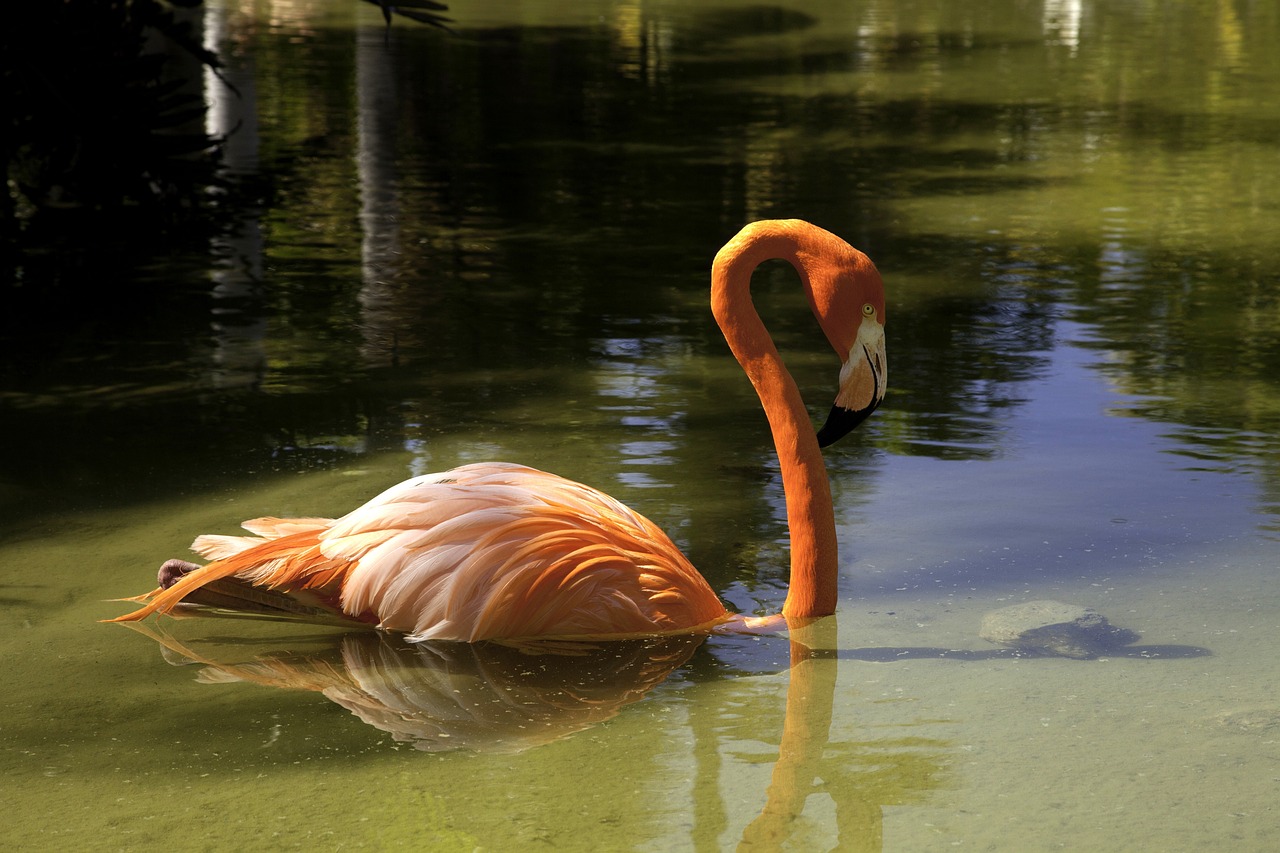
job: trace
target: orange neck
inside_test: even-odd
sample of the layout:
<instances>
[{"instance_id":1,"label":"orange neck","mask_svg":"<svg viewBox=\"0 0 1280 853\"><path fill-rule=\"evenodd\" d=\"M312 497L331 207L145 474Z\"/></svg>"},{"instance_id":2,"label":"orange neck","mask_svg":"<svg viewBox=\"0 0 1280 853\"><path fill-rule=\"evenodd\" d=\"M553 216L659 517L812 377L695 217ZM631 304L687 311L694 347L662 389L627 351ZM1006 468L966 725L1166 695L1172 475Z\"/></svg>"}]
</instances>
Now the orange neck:
<instances>
[{"instance_id":1,"label":"orange neck","mask_svg":"<svg viewBox=\"0 0 1280 853\"><path fill-rule=\"evenodd\" d=\"M712 310L731 350L754 385L768 420L781 467L790 535L791 568L789 589L782 615L791 618L819 617L834 613L837 601L838 563L834 515L829 484L814 430L795 382L785 367L749 296L752 271L766 259L786 259L796 268L812 305L813 297L810 275L818 261L811 232L827 233L799 221L770 221L751 224L717 254L712 271Z\"/></svg>"}]
</instances>

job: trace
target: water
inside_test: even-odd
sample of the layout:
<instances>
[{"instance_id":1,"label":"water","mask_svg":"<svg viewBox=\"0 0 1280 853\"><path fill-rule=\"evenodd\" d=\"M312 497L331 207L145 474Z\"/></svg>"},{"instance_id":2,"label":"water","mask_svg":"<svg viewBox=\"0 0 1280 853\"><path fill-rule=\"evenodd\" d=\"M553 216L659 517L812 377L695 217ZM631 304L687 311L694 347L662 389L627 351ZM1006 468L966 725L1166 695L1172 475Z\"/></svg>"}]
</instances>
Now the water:
<instances>
[{"instance_id":1,"label":"water","mask_svg":"<svg viewBox=\"0 0 1280 853\"><path fill-rule=\"evenodd\" d=\"M708 3L456 3L457 37L396 21L386 46L377 13L337 0L305 6L209 4L205 37L220 45L242 100L210 86L215 130L241 125L227 153L234 171L268 176L271 190L230 236L193 248L80 237L22 254L0 311L0 477L7 842L17 848L583 849L1107 850L1272 849L1280 842L1276 542L1280 504L1280 273L1274 254L1280 184L1280 13L1262 3L800 3L784 8ZM777 473L752 393L714 329L705 301L710 256L746 220L795 214L824 225L872 255L889 283L890 396L871 420L828 454L842 548L841 610L806 637L821 652L808 661L781 636L611 649L572 665L240 620L154 621L167 644L100 623L198 532L227 532L254 515L337 515L405 476L487 458L527 462L602 487L663 525L736 609L776 610L785 584L785 522ZM1096 662L1010 656L976 637L984 612L1040 597L1092 606L1142 638ZM835 367L785 266L757 275L756 298L816 415L828 408Z\"/></svg>"}]
</instances>

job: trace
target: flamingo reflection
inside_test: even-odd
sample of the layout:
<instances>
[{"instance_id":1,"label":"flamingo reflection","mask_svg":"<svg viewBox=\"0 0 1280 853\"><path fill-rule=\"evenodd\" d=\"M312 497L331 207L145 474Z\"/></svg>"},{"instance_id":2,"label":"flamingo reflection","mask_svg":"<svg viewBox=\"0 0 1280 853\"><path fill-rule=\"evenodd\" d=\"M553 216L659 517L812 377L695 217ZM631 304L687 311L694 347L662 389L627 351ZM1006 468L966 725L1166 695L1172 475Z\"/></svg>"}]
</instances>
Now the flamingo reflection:
<instances>
[{"instance_id":1,"label":"flamingo reflection","mask_svg":"<svg viewBox=\"0 0 1280 853\"><path fill-rule=\"evenodd\" d=\"M318 692L397 741L431 753L449 750L515 753L563 739L617 716L624 707L640 700L695 656L705 637L674 637L605 643L473 644L446 642L406 643L384 632L370 631L267 638L258 646L242 636L185 640L146 624L130 626L157 641L171 664L204 664L197 679L215 684L233 681ZM831 729L840 661L835 650L835 619L793 625L788 639L789 679L781 738L762 810L743 829L737 849L747 851L813 847L815 836L837 838L835 849L866 852L883 849L883 806L911 803L942 782L946 742L917 736L831 741ZM695 703L690 714L697 764L694 840L727 830L717 779L723 760L735 761L724 723L725 708L712 703ZM815 815L830 813L816 803L826 796L833 802L835 827L822 827Z\"/></svg>"},{"instance_id":2,"label":"flamingo reflection","mask_svg":"<svg viewBox=\"0 0 1280 853\"><path fill-rule=\"evenodd\" d=\"M623 707L639 700L688 660L703 637L672 637L596 644L563 642L521 646L492 643L425 642L412 644L382 632L367 631L318 637L300 644L295 637L289 648L269 647L255 652L242 639L186 641L148 625L130 625L162 645L166 659L175 664L205 664L198 680L213 683L240 681L267 686L315 691L397 740L427 752L463 749L487 752L518 752L560 739L614 717Z\"/></svg>"},{"instance_id":3,"label":"flamingo reflection","mask_svg":"<svg viewBox=\"0 0 1280 853\"><path fill-rule=\"evenodd\" d=\"M790 634L790 669L783 731L763 810L743 831L738 851L769 851L783 849L814 849L815 841L807 835L814 830L802 820L810 796L829 796L834 805L837 839L832 849L860 853L883 850L883 806L907 804L941 783L946 741L914 737L832 742L830 736L838 669L835 619L826 619L802 625L792 622Z\"/></svg>"}]
</instances>

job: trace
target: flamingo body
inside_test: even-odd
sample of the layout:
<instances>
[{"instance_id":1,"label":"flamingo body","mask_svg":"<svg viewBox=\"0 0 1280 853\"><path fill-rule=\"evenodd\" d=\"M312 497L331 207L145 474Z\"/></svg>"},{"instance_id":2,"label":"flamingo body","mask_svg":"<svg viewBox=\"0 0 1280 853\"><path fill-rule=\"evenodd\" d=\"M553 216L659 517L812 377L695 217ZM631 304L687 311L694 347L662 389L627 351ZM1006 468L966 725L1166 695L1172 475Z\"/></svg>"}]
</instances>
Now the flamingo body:
<instances>
[{"instance_id":1,"label":"flamingo body","mask_svg":"<svg viewBox=\"0 0 1280 853\"><path fill-rule=\"evenodd\" d=\"M729 616L714 592L669 538L651 521L596 489L535 469L507 463L480 463L405 480L339 519L253 519L243 525L257 537L201 536L192 548L215 561L164 590L156 590L144 611L165 610L199 587L226 576L270 589L303 595L351 617L408 635L410 640L453 640L469 642L495 638L636 636L684 632L722 622Z\"/></svg>"},{"instance_id":2,"label":"flamingo body","mask_svg":"<svg viewBox=\"0 0 1280 853\"><path fill-rule=\"evenodd\" d=\"M789 620L829 615L836 607L838 567L833 505L818 442L833 442L872 412L883 398L886 374L883 283L870 260L830 233L797 219L749 224L717 254L712 270L712 310L729 346L760 396L777 450L787 502L791 552L791 582L781 617L754 619L729 614L705 580L664 533L644 517L595 489L531 468L503 463L480 463L404 481L341 518L255 519L243 524L255 537L200 536L192 548L213 561L202 567L172 560L161 571L161 587L139 598L144 606L113 621L137 621L156 611L168 612L181 601L236 606L254 601L269 610L343 616L408 634L408 640L514 640L552 637L604 639L721 629L767 630ZM769 258L787 258L796 269L815 316L842 363L836 404L820 434L816 433L795 384L750 302L749 287L753 268Z\"/></svg>"}]
</instances>

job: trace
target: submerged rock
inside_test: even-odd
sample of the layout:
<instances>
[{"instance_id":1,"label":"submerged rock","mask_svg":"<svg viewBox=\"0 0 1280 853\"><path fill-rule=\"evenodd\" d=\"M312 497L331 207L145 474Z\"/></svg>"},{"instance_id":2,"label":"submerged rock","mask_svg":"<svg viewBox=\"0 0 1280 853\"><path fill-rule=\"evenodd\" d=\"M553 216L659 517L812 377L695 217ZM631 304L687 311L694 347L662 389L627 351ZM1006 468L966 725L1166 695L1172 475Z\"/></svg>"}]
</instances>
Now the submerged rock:
<instances>
[{"instance_id":1,"label":"submerged rock","mask_svg":"<svg viewBox=\"0 0 1280 853\"><path fill-rule=\"evenodd\" d=\"M1229 730L1240 732L1260 732L1280 727L1280 708L1255 708L1222 712L1215 716L1214 720L1216 724Z\"/></svg>"},{"instance_id":2,"label":"submerged rock","mask_svg":"<svg viewBox=\"0 0 1280 853\"><path fill-rule=\"evenodd\" d=\"M1050 600L1039 600L1002 608L987 613L982 620L979 636L990 642L1031 654L1062 656L1077 659L1091 659L1139 639L1134 632L1112 626L1107 619L1093 609Z\"/></svg>"}]
</instances>

